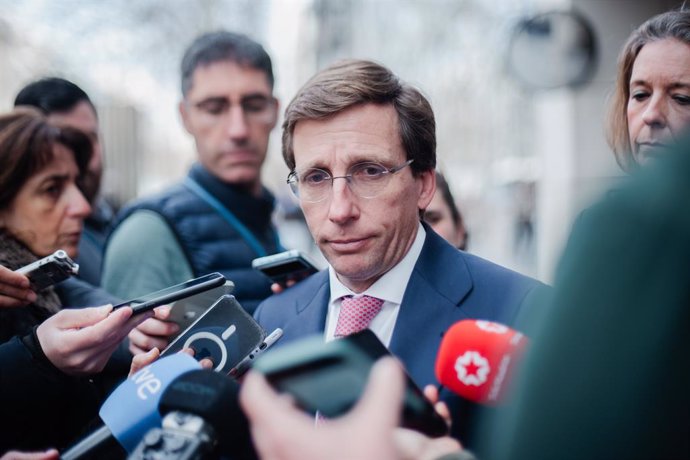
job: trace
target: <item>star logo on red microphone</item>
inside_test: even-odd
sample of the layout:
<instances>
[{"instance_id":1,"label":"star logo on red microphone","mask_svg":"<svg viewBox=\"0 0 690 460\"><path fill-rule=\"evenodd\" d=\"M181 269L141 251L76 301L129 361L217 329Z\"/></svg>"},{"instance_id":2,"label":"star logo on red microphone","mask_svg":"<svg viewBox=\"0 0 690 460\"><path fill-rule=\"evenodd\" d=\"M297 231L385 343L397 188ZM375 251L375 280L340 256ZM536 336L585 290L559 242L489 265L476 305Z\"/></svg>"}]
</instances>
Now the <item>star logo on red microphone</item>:
<instances>
[{"instance_id":1,"label":"star logo on red microphone","mask_svg":"<svg viewBox=\"0 0 690 460\"><path fill-rule=\"evenodd\" d=\"M479 352L473 351L467 351L457 359L455 365L458 380L464 384L470 386L479 386L487 381L490 370L490 366L488 360L482 356Z\"/></svg>"}]
</instances>

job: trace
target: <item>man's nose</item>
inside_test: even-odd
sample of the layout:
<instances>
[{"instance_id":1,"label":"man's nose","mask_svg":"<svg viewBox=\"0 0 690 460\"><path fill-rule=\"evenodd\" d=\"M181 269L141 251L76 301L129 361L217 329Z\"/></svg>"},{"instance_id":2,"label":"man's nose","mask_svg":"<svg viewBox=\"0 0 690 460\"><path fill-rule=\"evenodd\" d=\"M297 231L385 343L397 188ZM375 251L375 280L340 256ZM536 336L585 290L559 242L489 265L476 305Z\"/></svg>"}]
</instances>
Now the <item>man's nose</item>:
<instances>
[{"instance_id":1,"label":"man's nose","mask_svg":"<svg viewBox=\"0 0 690 460\"><path fill-rule=\"evenodd\" d=\"M340 224L344 223L359 216L359 210L356 201L356 197L353 193L350 187L348 178L344 177L338 177L333 180L329 206L329 211L328 218L333 222Z\"/></svg>"},{"instance_id":2,"label":"man's nose","mask_svg":"<svg viewBox=\"0 0 690 460\"><path fill-rule=\"evenodd\" d=\"M239 105L234 105L229 109L226 124L227 133L230 138L237 139L243 139L248 137L249 133L249 128L243 108Z\"/></svg>"}]
</instances>

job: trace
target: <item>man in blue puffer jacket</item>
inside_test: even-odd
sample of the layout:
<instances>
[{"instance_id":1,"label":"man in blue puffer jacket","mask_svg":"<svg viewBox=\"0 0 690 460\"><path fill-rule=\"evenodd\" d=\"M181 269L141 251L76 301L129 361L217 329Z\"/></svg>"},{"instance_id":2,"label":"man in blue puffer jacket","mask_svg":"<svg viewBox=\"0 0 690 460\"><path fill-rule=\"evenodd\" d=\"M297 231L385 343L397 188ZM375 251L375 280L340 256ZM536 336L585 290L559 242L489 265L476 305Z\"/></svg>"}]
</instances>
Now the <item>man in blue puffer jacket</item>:
<instances>
[{"instance_id":1,"label":"man in blue puffer jacket","mask_svg":"<svg viewBox=\"0 0 690 460\"><path fill-rule=\"evenodd\" d=\"M217 270L235 283L234 296L251 313L258 303L271 294L270 283L251 268L251 261L257 257L278 252L280 247L276 231L271 222L274 198L261 182L261 169L266 156L270 132L276 124L279 104L272 94L274 81L271 60L262 46L243 35L222 31L202 35L190 45L181 61L183 100L178 105L184 126L195 140L198 159L182 182L159 194L130 204L119 215L117 224L107 244L103 270L103 287L114 294L126 298L158 290ZM145 325L130 336L134 353L167 344L167 336L175 332L173 324L151 320L148 325L154 324L148 332ZM156 318L165 319L165 313L159 313Z\"/></svg>"}]
</instances>

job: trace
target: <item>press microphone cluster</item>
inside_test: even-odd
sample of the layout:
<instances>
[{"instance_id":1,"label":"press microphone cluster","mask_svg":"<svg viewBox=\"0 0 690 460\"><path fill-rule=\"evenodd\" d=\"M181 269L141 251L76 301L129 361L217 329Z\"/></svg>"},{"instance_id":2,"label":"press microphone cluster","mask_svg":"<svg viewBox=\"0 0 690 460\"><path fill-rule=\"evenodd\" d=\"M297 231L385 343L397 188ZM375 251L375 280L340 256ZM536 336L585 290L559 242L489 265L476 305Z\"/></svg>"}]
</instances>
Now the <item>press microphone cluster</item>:
<instances>
[{"instance_id":1,"label":"press microphone cluster","mask_svg":"<svg viewBox=\"0 0 690 460\"><path fill-rule=\"evenodd\" d=\"M136 450L128 459L133 460L156 459L165 458L183 460L217 458L220 439L223 442L225 449L232 453L233 458L254 458L247 452L253 452L251 444L248 423L238 404L239 385L233 380L224 375L207 370L197 370L182 375L171 384L162 396L159 406L160 413L164 416L161 428L153 428L145 435Z\"/></svg>"},{"instance_id":2,"label":"press microphone cluster","mask_svg":"<svg viewBox=\"0 0 690 460\"><path fill-rule=\"evenodd\" d=\"M435 369L437 380L444 386L467 400L486 405L499 405L504 402L515 367L524 353L528 342L524 335L506 326L494 322L478 320L462 320L451 327L445 334L438 352Z\"/></svg>"},{"instance_id":3,"label":"press microphone cluster","mask_svg":"<svg viewBox=\"0 0 690 460\"><path fill-rule=\"evenodd\" d=\"M96 458L100 449L112 445L114 439L130 453L134 450L142 437L153 427L161 425L161 419L158 408L161 397L166 389L177 377L190 371L200 368L200 364L191 356L180 353L161 359L142 369L127 379L114 390L100 409L99 414L105 425L86 437L61 455L61 460L74 460L90 458Z\"/></svg>"}]
</instances>

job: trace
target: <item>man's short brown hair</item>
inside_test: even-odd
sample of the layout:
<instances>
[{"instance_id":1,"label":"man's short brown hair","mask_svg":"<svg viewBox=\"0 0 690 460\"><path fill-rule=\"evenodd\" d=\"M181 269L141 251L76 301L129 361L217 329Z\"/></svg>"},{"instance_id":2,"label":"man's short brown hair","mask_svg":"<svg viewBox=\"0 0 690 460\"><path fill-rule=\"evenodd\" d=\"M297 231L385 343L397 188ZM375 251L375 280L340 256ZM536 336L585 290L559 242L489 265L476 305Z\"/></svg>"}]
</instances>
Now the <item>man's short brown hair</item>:
<instances>
[{"instance_id":1,"label":"man's short brown hair","mask_svg":"<svg viewBox=\"0 0 690 460\"><path fill-rule=\"evenodd\" d=\"M291 170L295 170L295 160L293 146L293 135L296 124L302 120L315 120L327 118L354 106L368 103L392 105L398 114L400 138L408 159L415 160L410 166L414 174L434 169L436 162L435 118L430 104L420 91L402 81L386 67L374 62L363 60L345 60L337 63L319 72L304 85L286 108L282 139L282 151L286 164Z\"/></svg>"}]
</instances>

